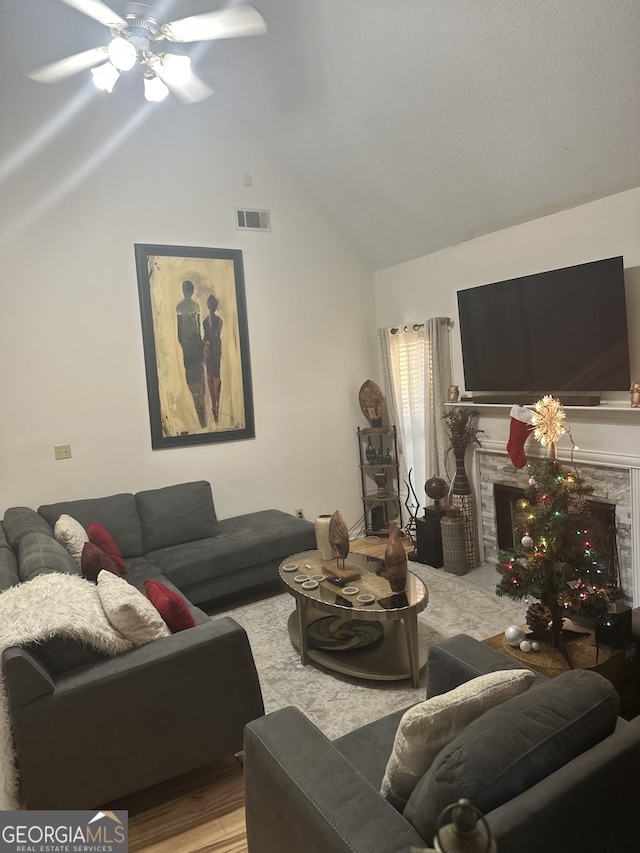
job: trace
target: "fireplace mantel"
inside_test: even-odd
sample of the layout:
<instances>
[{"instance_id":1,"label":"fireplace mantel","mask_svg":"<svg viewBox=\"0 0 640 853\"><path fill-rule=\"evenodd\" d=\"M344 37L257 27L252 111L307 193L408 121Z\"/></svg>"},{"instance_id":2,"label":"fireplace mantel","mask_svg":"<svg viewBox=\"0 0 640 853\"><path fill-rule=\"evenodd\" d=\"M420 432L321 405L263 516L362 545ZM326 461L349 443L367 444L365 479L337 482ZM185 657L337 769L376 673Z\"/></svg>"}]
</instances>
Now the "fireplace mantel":
<instances>
[{"instance_id":1,"label":"fireplace mantel","mask_svg":"<svg viewBox=\"0 0 640 853\"><path fill-rule=\"evenodd\" d=\"M567 464L605 465L610 467L633 468L640 468L640 455L630 455L620 454L608 451L576 449L572 456L570 447L565 447L559 444L557 448L557 456L559 460ZM501 453L507 455L505 443L487 439L483 439L481 435L481 445L475 448L476 453ZM530 437L525 445L526 458L533 461L546 458L546 450L535 443ZM567 442L564 437L561 442Z\"/></svg>"},{"instance_id":2,"label":"fireplace mantel","mask_svg":"<svg viewBox=\"0 0 640 853\"><path fill-rule=\"evenodd\" d=\"M624 424L640 424L640 408L632 408L629 403L625 404L621 402L603 401L599 406L563 406L568 418L573 421L584 421L597 423L602 422ZM480 415L494 415L503 416L508 413L514 403L518 402L515 396L513 401L509 403L478 403L463 401L456 403L446 403L445 408L450 408L454 406L477 410Z\"/></svg>"}]
</instances>

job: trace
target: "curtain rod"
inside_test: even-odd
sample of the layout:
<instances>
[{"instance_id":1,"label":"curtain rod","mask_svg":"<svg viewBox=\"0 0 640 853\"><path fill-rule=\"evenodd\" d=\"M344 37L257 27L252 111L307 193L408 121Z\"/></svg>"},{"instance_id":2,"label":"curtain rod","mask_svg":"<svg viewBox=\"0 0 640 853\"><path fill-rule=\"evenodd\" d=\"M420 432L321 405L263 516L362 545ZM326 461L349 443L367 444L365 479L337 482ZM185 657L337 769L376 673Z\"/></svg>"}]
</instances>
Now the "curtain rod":
<instances>
[{"instance_id":1,"label":"curtain rod","mask_svg":"<svg viewBox=\"0 0 640 853\"><path fill-rule=\"evenodd\" d=\"M440 318L440 322L442 326L447 326L448 329L452 329L453 323L450 318ZM408 332L410 327L406 325L402 328L397 327L391 328L390 333L394 335L401 331ZM425 326L425 323L416 324L411 325L411 329L414 331L417 331Z\"/></svg>"}]
</instances>

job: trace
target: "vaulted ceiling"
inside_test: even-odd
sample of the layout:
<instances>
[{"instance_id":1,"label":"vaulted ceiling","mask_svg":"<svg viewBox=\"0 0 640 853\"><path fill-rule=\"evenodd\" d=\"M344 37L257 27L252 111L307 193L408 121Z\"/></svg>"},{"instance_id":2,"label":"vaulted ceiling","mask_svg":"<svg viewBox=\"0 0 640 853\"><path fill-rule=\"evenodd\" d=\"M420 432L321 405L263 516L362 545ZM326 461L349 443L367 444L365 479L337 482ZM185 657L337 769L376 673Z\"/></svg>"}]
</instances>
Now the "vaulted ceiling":
<instances>
[{"instance_id":1,"label":"vaulted ceiling","mask_svg":"<svg viewBox=\"0 0 640 853\"><path fill-rule=\"evenodd\" d=\"M330 0L252 0L269 23L267 36L210 43L193 51L194 69L248 122L294 174L309 194L335 221L373 269L380 269L474 237L640 185L640 3L636 0ZM1 26L10 26L21 43L23 71L105 42L105 28L56 0L0 0ZM150 1L164 21L223 6L221 0ZM206 103L183 107L184 111L208 109Z\"/></svg>"}]
</instances>

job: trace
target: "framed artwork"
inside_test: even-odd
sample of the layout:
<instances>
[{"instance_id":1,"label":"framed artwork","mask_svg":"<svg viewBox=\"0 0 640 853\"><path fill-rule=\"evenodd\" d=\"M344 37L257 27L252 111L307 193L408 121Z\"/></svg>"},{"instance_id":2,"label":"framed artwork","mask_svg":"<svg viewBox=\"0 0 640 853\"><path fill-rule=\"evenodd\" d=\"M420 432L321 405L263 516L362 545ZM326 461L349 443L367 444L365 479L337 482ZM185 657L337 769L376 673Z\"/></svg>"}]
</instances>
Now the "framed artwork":
<instances>
[{"instance_id":1,"label":"framed artwork","mask_svg":"<svg viewBox=\"0 0 640 853\"><path fill-rule=\"evenodd\" d=\"M157 449L250 438L255 437L242 250L134 244L141 316L152 446Z\"/></svg>"}]
</instances>

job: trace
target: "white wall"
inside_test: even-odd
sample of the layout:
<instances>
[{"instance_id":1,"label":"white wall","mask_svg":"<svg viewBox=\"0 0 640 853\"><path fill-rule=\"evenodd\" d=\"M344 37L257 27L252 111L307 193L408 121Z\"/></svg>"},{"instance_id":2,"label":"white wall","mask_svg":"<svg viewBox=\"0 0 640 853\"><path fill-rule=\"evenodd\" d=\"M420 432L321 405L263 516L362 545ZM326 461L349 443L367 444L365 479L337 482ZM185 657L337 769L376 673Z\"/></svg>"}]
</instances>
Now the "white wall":
<instances>
[{"instance_id":1,"label":"white wall","mask_svg":"<svg viewBox=\"0 0 640 853\"><path fill-rule=\"evenodd\" d=\"M356 427L366 424L358 406L358 387L371 375L375 349L372 274L318 208L309 203L283 168L219 98L188 107L173 101L149 108L138 92L99 96L89 82L85 103L75 114L69 105L78 85L39 86L23 78L2 92L3 115L13 117L0 134L0 286L2 294L0 317L0 515L7 507L151 488L196 478L210 480L220 517L271 507L292 511L302 506L308 518L340 508L350 525L361 515ZM243 249L256 428L256 439L185 448L151 451L139 307L134 260L134 242ZM246 234L234 230L233 207L245 206L271 209L272 233ZM72 460L54 461L53 444L71 443ZM252 173L253 188L243 187L243 173ZM23 100L20 87L29 86L29 104Z\"/></svg>"},{"instance_id":2,"label":"white wall","mask_svg":"<svg viewBox=\"0 0 640 853\"><path fill-rule=\"evenodd\" d=\"M432 316L449 316L455 321L452 334L454 381L464 393L464 382L456 300L457 290L547 270L618 255L624 256L632 379L640 380L640 187L566 211L483 236L415 260L374 273L378 328L416 322ZM574 439L582 449L638 456L637 419L626 418L614 426L600 415L594 424L581 416L574 426ZM486 438L506 443L509 435L508 410L501 414L482 415L478 424L486 430ZM627 393L620 398L627 406L630 397Z\"/></svg>"}]
</instances>

